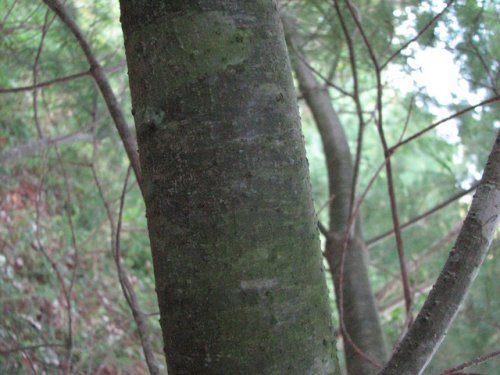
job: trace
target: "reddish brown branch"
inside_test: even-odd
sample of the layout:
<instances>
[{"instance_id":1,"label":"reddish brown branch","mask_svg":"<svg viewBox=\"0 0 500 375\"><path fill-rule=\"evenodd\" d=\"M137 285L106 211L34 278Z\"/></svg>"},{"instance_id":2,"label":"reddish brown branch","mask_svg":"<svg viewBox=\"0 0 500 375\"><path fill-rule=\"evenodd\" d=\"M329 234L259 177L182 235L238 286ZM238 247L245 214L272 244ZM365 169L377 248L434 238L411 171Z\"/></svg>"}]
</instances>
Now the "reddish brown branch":
<instances>
[{"instance_id":1,"label":"reddish brown branch","mask_svg":"<svg viewBox=\"0 0 500 375\"><path fill-rule=\"evenodd\" d=\"M76 237L75 229L70 208L72 199L68 176L58 149L56 148L57 156L62 174L64 183L67 202L65 206L65 212L71 236L71 243L73 250L73 267L68 287L68 292L70 298L71 296L76 279L76 275L79 265L79 248ZM66 374L71 372L72 362L71 364L73 345L73 335L72 328L73 320L71 303L68 307L69 322L68 323L69 339L68 348L69 346L64 373Z\"/></svg>"},{"instance_id":2,"label":"reddish brown branch","mask_svg":"<svg viewBox=\"0 0 500 375\"><path fill-rule=\"evenodd\" d=\"M93 51L91 46L78 26L68 12L64 5L57 0L43 0L59 17L63 23L67 26L76 38L90 65L90 71L106 103L109 112L122 141L140 187L142 186L141 181L141 173L139 159L135 139L130 130L122 110L112 89L106 76L105 71L97 59Z\"/></svg>"},{"instance_id":3,"label":"reddish brown branch","mask_svg":"<svg viewBox=\"0 0 500 375\"><path fill-rule=\"evenodd\" d=\"M384 69L387 65L405 49L411 44L417 40L436 22L446 11L454 2L454 0L449 0L446 5L444 9L433 17L415 36L404 44L387 59L380 67L380 69Z\"/></svg>"},{"instance_id":4,"label":"reddish brown branch","mask_svg":"<svg viewBox=\"0 0 500 375\"><path fill-rule=\"evenodd\" d=\"M461 110L451 115L432 124L420 131L402 141L401 141L394 145L389 149L389 153L392 155L398 148L412 141L433 129L442 124L450 120L460 116L477 108L485 105L494 103L495 102L500 101L500 95L498 95L493 97L489 98L474 105Z\"/></svg>"},{"instance_id":5,"label":"reddish brown branch","mask_svg":"<svg viewBox=\"0 0 500 375\"><path fill-rule=\"evenodd\" d=\"M302 55L298 50L296 55L298 59L299 59L317 76L325 83L325 85L330 87L338 91L344 95L349 97L353 97L353 94L348 92L339 86L335 84L327 77L326 77L309 63ZM293 45L292 48L294 47Z\"/></svg>"},{"instance_id":6,"label":"reddish brown branch","mask_svg":"<svg viewBox=\"0 0 500 375\"><path fill-rule=\"evenodd\" d=\"M366 126L363 114L363 108L361 104L358 77L356 56L351 33L349 33L346 22L339 5L338 0L334 0L334 6L341 25L342 30L348 47L350 65L353 79L353 92L352 97L354 101L358 120L358 130L356 147L351 188L350 205L350 211L352 211L356 194L357 182L359 174L361 159L364 130Z\"/></svg>"},{"instance_id":7,"label":"reddish brown branch","mask_svg":"<svg viewBox=\"0 0 500 375\"><path fill-rule=\"evenodd\" d=\"M44 19L44 23L42 27L42 30L40 42L35 58L32 69L33 81L33 85L37 85L38 76L39 64L44 45L45 39L48 31L51 25L55 18L54 15L50 21L49 18L49 12L47 9ZM33 106L33 114L35 125L37 130L38 138L42 138L43 135L39 121L38 112L38 94L37 90L33 90L32 94Z\"/></svg>"},{"instance_id":8,"label":"reddish brown branch","mask_svg":"<svg viewBox=\"0 0 500 375\"><path fill-rule=\"evenodd\" d=\"M87 70L82 72L81 72L47 81L37 83L32 85L10 88L5 88L0 87L0 94L9 93L16 93L28 91L49 87L53 85L67 82L92 75L91 70ZM125 61L124 61L110 68L104 69L106 73L114 72L125 66Z\"/></svg>"},{"instance_id":9,"label":"reddish brown branch","mask_svg":"<svg viewBox=\"0 0 500 375\"><path fill-rule=\"evenodd\" d=\"M36 244L32 242L31 247L34 251L39 251L48 262L53 270L60 285L66 306L65 305L68 322L68 329L65 346L66 352L66 360L64 364L65 374L69 373L71 366L71 354L73 346L73 333L72 314L71 285L67 285L57 263L52 258L47 250L46 250L40 237L41 220L41 213L40 204L43 184L46 176L42 176L37 190L36 201L36 210L35 223L36 221L35 238Z\"/></svg>"},{"instance_id":10,"label":"reddish brown branch","mask_svg":"<svg viewBox=\"0 0 500 375\"><path fill-rule=\"evenodd\" d=\"M498 350L482 356L481 356L450 369L446 370L445 371L440 374L442 375L453 375L466 368L474 366L500 355L500 350Z\"/></svg>"},{"instance_id":11,"label":"reddish brown branch","mask_svg":"<svg viewBox=\"0 0 500 375\"><path fill-rule=\"evenodd\" d=\"M421 214L416 216L400 226L401 231L409 228L420 221L427 218L456 201L462 197L474 191L477 187L479 183L475 183L468 189L460 192L452 196L446 200L425 212ZM395 230L391 229L367 241L367 247L369 248L374 246L379 243L383 240L388 238L394 235L394 231Z\"/></svg>"},{"instance_id":12,"label":"reddish brown branch","mask_svg":"<svg viewBox=\"0 0 500 375\"><path fill-rule=\"evenodd\" d=\"M439 250L443 249L447 244L455 240L462 226L462 222L461 221L456 224L453 227L447 234L433 243L417 258L411 261L408 267L409 272L411 273L420 268L420 266L430 258L433 254ZM400 282L400 275L398 274L392 277L375 295L376 299L378 302L382 301L385 297L395 289Z\"/></svg>"},{"instance_id":13,"label":"reddish brown branch","mask_svg":"<svg viewBox=\"0 0 500 375\"><path fill-rule=\"evenodd\" d=\"M406 264L403 240L401 233L399 219L391 160L390 158L391 154L388 147L383 127L383 114L382 107L383 87L381 77L381 71L377 57L368 37L361 23L351 0L346 0L347 6L356 25L359 30L372 62L375 70L377 86L377 113L376 124L380 139L384 152L387 180L388 193L390 202L391 212L395 235L404 292L406 313L409 318L408 321L411 322L411 316L412 298L411 291Z\"/></svg>"},{"instance_id":14,"label":"reddish brown branch","mask_svg":"<svg viewBox=\"0 0 500 375\"><path fill-rule=\"evenodd\" d=\"M130 282L129 278L122 265L120 245L120 239L123 209L126 191L131 168L128 169L120 199L120 207L118 217L118 224L116 224L109 203L106 199L95 166L96 149L94 145L93 161L91 168L94 180L105 209L110 226L111 232L111 245L112 255L116 265L120 286L126 301L130 308L137 327L146 363L149 371L151 375L159 375L160 371L156 359L155 359L146 318L139 305L136 294Z\"/></svg>"}]
</instances>

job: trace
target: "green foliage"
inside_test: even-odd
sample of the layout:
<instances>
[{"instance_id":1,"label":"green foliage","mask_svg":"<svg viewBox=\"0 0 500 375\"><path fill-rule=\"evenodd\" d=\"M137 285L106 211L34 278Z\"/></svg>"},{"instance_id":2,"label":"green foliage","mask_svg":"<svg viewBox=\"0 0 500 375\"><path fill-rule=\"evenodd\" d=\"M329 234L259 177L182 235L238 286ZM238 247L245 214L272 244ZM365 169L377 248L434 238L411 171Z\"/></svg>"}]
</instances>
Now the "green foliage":
<instances>
[{"instance_id":1,"label":"green foliage","mask_svg":"<svg viewBox=\"0 0 500 375\"><path fill-rule=\"evenodd\" d=\"M95 142L61 144L0 167L0 351L39 345L45 346L0 354L0 373L25 374L33 366L40 373L60 373L69 354L74 373L146 373L136 327L120 289L110 246L110 230L107 214L94 177L95 172L116 224L120 198L128 163L104 102L90 76L29 91L0 94L0 154L39 138L55 138L79 132L95 135ZM395 58L383 74L383 124L389 146L442 118L499 92L500 42L498 7L494 1L457 1L420 39ZM458 137L447 137L435 130L398 149L392 159L400 221L405 222L440 203L479 177L500 121L498 103L471 111L459 117L450 128ZM0 88L22 87L87 71L89 66L73 35L40 1L0 1ZM496 319L500 306L497 278L499 271L498 244L487 260L457 320L428 371L434 373L493 350L500 343ZM330 0L290 1L287 10L296 16L304 42L301 49L321 76L349 93L354 89L350 51L338 17ZM427 24L445 4L430 1L380 2L356 1L356 8L377 58L382 62ZM104 68L120 67L107 75L127 118L132 124L117 4L101 1L66 3L71 13L88 38ZM453 204L403 232L407 261L422 261L410 276L417 293L415 312L421 305L448 254L452 240L433 250L432 244L448 233L465 215L470 197ZM154 314L157 310L152 265L142 198L135 182L130 183L126 195L121 235L122 256L143 310ZM365 125L357 193L361 195L384 158L374 120L376 85L373 63L344 1L340 7L353 44ZM405 90L419 68L418 51L436 47L451 52L469 89L464 98L457 92L447 104L430 95L419 82ZM323 149L310 112L300 101L315 203L318 211L329 199ZM363 229L366 241L392 228L385 173L379 174L362 206ZM376 294L400 272L393 237L369 247L371 280ZM377 300L389 344L395 345L405 320L399 282L389 292ZM333 105L341 118L353 155L357 146L359 123L353 99L329 85ZM161 336L156 314L151 317L156 352L161 353ZM490 361L476 368L481 373L493 373L499 362ZM72 352L67 354L69 316L72 320ZM319 211L319 220L328 225L328 209ZM50 25L41 47L43 24ZM71 310L64 293L71 287ZM33 74L36 57L40 49L40 55ZM402 80L393 72L403 72Z\"/></svg>"},{"instance_id":2,"label":"green foliage","mask_svg":"<svg viewBox=\"0 0 500 375\"><path fill-rule=\"evenodd\" d=\"M417 51L429 48L442 48L451 51L464 79L468 81L471 94L461 98L459 93L453 93L451 102L445 104L416 85L414 92L403 90L398 86L399 80L387 78L387 83L384 87L384 128L389 145L398 143L399 139L414 134L440 119L498 93L498 62L500 58L498 36L498 12L490 1L479 3L473 2L459 3L446 13L418 39L418 44L413 44L394 60L396 66L406 73L406 81L413 79L413 75L419 68L418 64L406 65L413 58L418 59ZM400 148L392 159L400 220L403 223L441 203L457 191L478 179L498 128L498 103L463 114L449 126L452 137L433 131ZM333 83L351 92L353 85L349 55L334 11L328 3L313 2L316 6L310 7L304 3L293 8L301 22L301 32L306 35L304 51L313 66ZM414 308L415 314L422 305L428 291L445 261L453 239L434 249L433 244L449 232L465 215L469 198L453 204L406 230L403 237L408 261L419 261L419 267L411 273L411 282L417 293ZM362 7L363 25L381 62L406 41L417 34L445 5L432 2L407 2L403 9L396 7L380 12L380 2L376 5L369 3ZM462 313L453 327L462 335L462 339L447 338L428 372L434 373L493 350L499 341L493 330L486 331L471 322L480 316L480 312L474 309L467 319ZM392 227L385 172L375 182L363 204L362 210L365 238L369 240ZM379 292L400 271L394 238L389 238L370 248L371 276L375 292ZM378 299L386 333L391 344L397 343L405 318L400 286L396 283L392 291ZM365 131L358 192L361 193L384 158L374 125L370 122ZM354 47L357 60L358 76L363 106L368 112L375 107L375 88L374 73L359 35ZM330 89L334 107L340 115L353 152L357 144L358 122L352 100L341 95L334 89ZM308 111L304 109L306 139L308 143L313 184L326 182L324 166L315 166L315 162L324 163L321 157L311 157L318 152L317 136L310 133ZM313 186L317 208L326 202L326 188ZM492 314L498 313L498 306L491 305L485 296L481 296L476 285L467 304L476 298L490 305ZM330 26L322 26L322 38L316 38L314 25L328 17ZM484 284L495 285L493 277L489 277L487 271L480 271ZM481 368L486 373L494 372L497 362L484 363ZM393 36L392 46L385 45L388 35ZM319 217L324 223L328 222L324 210ZM380 39L376 36L379 30L384 30L385 36ZM403 23L411 27L400 34ZM352 22L347 25L353 34L354 26ZM490 267L493 258L489 258L486 267ZM336 69L331 75L332 60Z\"/></svg>"},{"instance_id":3,"label":"green foliage","mask_svg":"<svg viewBox=\"0 0 500 375\"><path fill-rule=\"evenodd\" d=\"M68 356L69 324L71 316L72 349L70 355L73 368L71 373L125 370L129 373L140 374L146 372L136 327L120 288L110 247L110 233L107 215L93 176L94 169L116 222L119 200L128 163L103 101L90 77L85 77L50 86L38 91L36 97L37 120L42 138L55 138L74 133L98 133L95 143L70 143L48 148L31 156L2 166L0 194L0 308L2 319L0 326L0 350L15 349L7 354L0 354L0 373L23 374L33 367L39 373L61 373ZM14 7L2 24L0 64L0 87L30 86L34 81L33 66L39 47L46 11L50 27L44 40L37 68L36 82L44 82L88 70L88 64L75 39L61 22L41 3L19 1L0 4L3 8ZM128 190L122 229L122 251L126 266L145 313L156 313L150 250L146 231L142 199L135 183L131 183ZM86 33L103 66L112 67L124 62L123 43L119 27L118 10L99 0L70 10ZM23 145L39 137L34 118L33 91L0 95L0 152ZM130 99L121 97L127 85L123 68L118 73L109 74L112 86L126 106ZM154 318L156 341L160 342L159 326Z\"/></svg>"}]
</instances>

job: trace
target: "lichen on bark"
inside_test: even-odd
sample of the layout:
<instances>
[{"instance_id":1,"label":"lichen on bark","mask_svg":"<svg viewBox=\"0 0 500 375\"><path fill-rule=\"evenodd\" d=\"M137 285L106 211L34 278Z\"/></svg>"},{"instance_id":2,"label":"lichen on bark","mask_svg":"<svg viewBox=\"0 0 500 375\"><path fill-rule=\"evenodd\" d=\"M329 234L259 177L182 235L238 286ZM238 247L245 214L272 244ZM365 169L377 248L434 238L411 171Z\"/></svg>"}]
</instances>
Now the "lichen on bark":
<instances>
[{"instance_id":1,"label":"lichen on bark","mask_svg":"<svg viewBox=\"0 0 500 375\"><path fill-rule=\"evenodd\" d=\"M277 10L273 1L207 1L173 2L121 0L122 21L143 176L143 184L166 354L170 374L249 374L330 375L338 373L331 319L304 147L291 73Z\"/></svg>"}]
</instances>

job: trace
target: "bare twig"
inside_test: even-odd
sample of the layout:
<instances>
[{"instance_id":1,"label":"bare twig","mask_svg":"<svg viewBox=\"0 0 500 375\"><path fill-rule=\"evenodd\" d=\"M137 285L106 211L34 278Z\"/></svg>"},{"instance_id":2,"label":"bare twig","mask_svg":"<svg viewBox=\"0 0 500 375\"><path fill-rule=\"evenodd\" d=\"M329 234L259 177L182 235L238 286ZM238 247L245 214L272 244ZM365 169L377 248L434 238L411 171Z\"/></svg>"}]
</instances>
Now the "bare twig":
<instances>
[{"instance_id":1,"label":"bare twig","mask_svg":"<svg viewBox=\"0 0 500 375\"><path fill-rule=\"evenodd\" d=\"M380 67L380 69L384 69L387 65L405 49L411 44L417 40L436 22L447 10L454 2L454 0L449 0L446 5L444 9L433 17L414 37L405 43L386 60Z\"/></svg>"},{"instance_id":2,"label":"bare twig","mask_svg":"<svg viewBox=\"0 0 500 375\"><path fill-rule=\"evenodd\" d=\"M71 205L72 197L71 193L72 189L70 188L69 179L66 169L63 164L61 155L56 145L55 151L56 149L57 158L59 162L58 164L62 174L64 183L67 203L65 206L65 211L71 236L71 243L73 251L72 270L68 290L69 296L71 297L73 288L76 280L76 274L79 264L80 252L76 237L75 226L73 222L71 210ZM71 373L71 359L73 347L72 324L72 306L68 305L69 315L68 329L69 333L69 347L65 369L65 373Z\"/></svg>"},{"instance_id":3,"label":"bare twig","mask_svg":"<svg viewBox=\"0 0 500 375\"><path fill-rule=\"evenodd\" d=\"M149 371L152 375L159 374L159 369L154 356L147 325L146 316L142 311L139 306L135 292L123 267L121 259L121 254L120 237L122 225L123 211L127 189L128 181L130 176L131 168L129 167L126 175L120 199L120 204L116 231L115 246L115 255L114 257L120 282L123 292L132 311L139 330L141 332L140 337Z\"/></svg>"},{"instance_id":4,"label":"bare twig","mask_svg":"<svg viewBox=\"0 0 500 375\"><path fill-rule=\"evenodd\" d=\"M323 236L328 239L331 237L328 230L321 221L318 220L318 221L317 225L320 232Z\"/></svg>"},{"instance_id":5,"label":"bare twig","mask_svg":"<svg viewBox=\"0 0 500 375\"><path fill-rule=\"evenodd\" d=\"M400 306L404 304L404 295L398 295L398 296L390 300L384 304L379 306L379 310L381 315L387 315L391 313L395 309ZM431 281L426 281L414 287L414 298L418 297L423 294L427 293L431 288L434 282ZM396 342L397 344L406 333L408 329L408 323L405 319L402 329ZM397 282L400 283L399 277Z\"/></svg>"},{"instance_id":6,"label":"bare twig","mask_svg":"<svg viewBox=\"0 0 500 375\"><path fill-rule=\"evenodd\" d=\"M48 31L51 25L55 18L55 16L49 20L49 11L46 12L44 19L44 23L42 27L42 30L40 42L35 58L32 69L33 81L33 85L36 86L38 78L38 70L40 58L42 53L45 39ZM37 99L38 93L36 89L32 91L33 103L33 116L39 139L43 137L43 135L39 121L38 114L38 110Z\"/></svg>"},{"instance_id":7,"label":"bare twig","mask_svg":"<svg viewBox=\"0 0 500 375\"><path fill-rule=\"evenodd\" d=\"M493 92L494 94L499 95L498 90L496 86L496 81L492 74L490 65L486 62L481 52L472 39L471 37L468 42L471 46L475 55L476 55L482 66L487 76L489 81L489 85L484 85L490 88Z\"/></svg>"},{"instance_id":8,"label":"bare twig","mask_svg":"<svg viewBox=\"0 0 500 375\"><path fill-rule=\"evenodd\" d=\"M400 141L402 140L406 132L410 121L414 106L414 100L415 96L413 95L412 95L407 113L407 114L403 128L399 140Z\"/></svg>"},{"instance_id":9,"label":"bare twig","mask_svg":"<svg viewBox=\"0 0 500 375\"><path fill-rule=\"evenodd\" d=\"M3 18L1 23L0 24L1 25L5 24L7 20L11 14L18 1L19 0L14 0L5 13L5 14Z\"/></svg>"},{"instance_id":10,"label":"bare twig","mask_svg":"<svg viewBox=\"0 0 500 375\"><path fill-rule=\"evenodd\" d=\"M412 141L433 129L442 124L450 120L460 116L477 108L489 104L500 101L500 95L496 95L496 96L489 98L478 103L474 105L468 107L456 112L451 115L432 124L422 130L390 147L388 151L391 156L397 149L406 144Z\"/></svg>"},{"instance_id":11,"label":"bare twig","mask_svg":"<svg viewBox=\"0 0 500 375\"><path fill-rule=\"evenodd\" d=\"M444 248L447 244L455 240L460 230L463 223L460 221L453 226L453 227L448 233L436 241L431 244L423 253L409 263L408 270L410 274L421 267L420 266L430 258L433 254L439 250ZM382 301L386 296L394 290L400 281L400 275L396 273L375 295L378 302Z\"/></svg>"},{"instance_id":12,"label":"bare twig","mask_svg":"<svg viewBox=\"0 0 500 375\"><path fill-rule=\"evenodd\" d=\"M91 166L92 173L109 221L111 232L111 246L113 258L115 261L120 285L125 298L132 312L133 317L138 329L139 335L147 366L151 375L159 375L160 371L154 355L152 344L150 340L150 335L146 317L140 308L135 292L131 284L128 276L122 266L120 252L120 238L123 208L128 181L130 174L130 168L128 168L120 200L120 206L117 226L115 223L110 205L106 199L95 166L96 149L94 146L93 162Z\"/></svg>"},{"instance_id":13,"label":"bare twig","mask_svg":"<svg viewBox=\"0 0 500 375\"><path fill-rule=\"evenodd\" d=\"M43 175L37 190L36 201L36 216L35 220L36 224L35 237L36 244L30 244L33 250L41 252L44 257L49 263L57 278L65 300L67 317L68 319L68 329L66 341L64 346L66 349L66 360L64 364L64 373L68 374L71 367L71 355L73 344L73 337L72 330L73 332L72 317L72 306L71 293L69 287L66 283L57 263L52 258L43 245L40 236L40 230L41 226L40 217L41 219L40 206L41 194L45 176Z\"/></svg>"},{"instance_id":14,"label":"bare twig","mask_svg":"<svg viewBox=\"0 0 500 375\"><path fill-rule=\"evenodd\" d=\"M450 369L446 370L439 375L453 375L466 368L471 367L486 361L496 356L500 356L500 350L498 350L482 356L481 356L457 366Z\"/></svg>"},{"instance_id":15,"label":"bare twig","mask_svg":"<svg viewBox=\"0 0 500 375\"><path fill-rule=\"evenodd\" d=\"M344 95L349 97L353 97L353 94L348 92L339 86L335 84L327 77L326 77L319 71L310 64L302 55L298 50L297 52L297 56L309 69L325 83L325 85L330 87L338 91Z\"/></svg>"},{"instance_id":16,"label":"bare twig","mask_svg":"<svg viewBox=\"0 0 500 375\"><path fill-rule=\"evenodd\" d=\"M376 124L380 139L384 152L385 163L387 179L387 185L393 223L397 246L405 300L406 315L411 317L412 298L405 257L404 246L400 228L396 197L394 186L393 174L389 150L385 136L383 125L383 116L382 105L383 89L381 75L381 69L377 58L375 52L357 15L356 9L350 0L346 0L347 6L356 25L359 30L372 62L375 70L377 86L377 113ZM407 321L411 322L411 318Z\"/></svg>"},{"instance_id":17,"label":"bare twig","mask_svg":"<svg viewBox=\"0 0 500 375\"><path fill-rule=\"evenodd\" d=\"M122 141L140 187L142 186L140 165L135 140L129 128L122 110L119 105L116 97L109 83L104 70L97 59L90 44L85 37L83 33L68 12L65 6L58 0L43 0L59 17L63 23L67 26L76 38L90 65L90 70L94 79L102 94L107 106L109 112Z\"/></svg>"},{"instance_id":18,"label":"bare twig","mask_svg":"<svg viewBox=\"0 0 500 375\"><path fill-rule=\"evenodd\" d=\"M401 230L407 229L422 220L427 218L456 201L462 197L474 191L477 187L479 183L477 182L468 189L462 191L452 196L446 200L430 209L421 214L414 217L403 224L400 227ZM383 240L388 238L394 235L394 231L395 230L391 229L367 241L368 248L375 246L377 244Z\"/></svg>"},{"instance_id":19,"label":"bare twig","mask_svg":"<svg viewBox=\"0 0 500 375\"><path fill-rule=\"evenodd\" d=\"M347 27L347 25L339 5L338 0L334 0L334 6L341 25L348 48L350 65L353 79L353 92L352 97L355 104L356 112L358 119L358 127L357 144L356 148L351 187L350 202L350 211L352 211L356 194L357 183L362 153L363 136L366 125L363 114L363 108L361 104L358 77L356 56L352 36Z\"/></svg>"},{"instance_id":20,"label":"bare twig","mask_svg":"<svg viewBox=\"0 0 500 375\"><path fill-rule=\"evenodd\" d=\"M47 81L37 83L32 85L10 88L0 87L0 94L9 93L16 93L49 87L53 85L67 82L92 75L91 69L81 72ZM123 61L118 64L112 67L104 69L106 73L114 72L119 70L125 66L125 61Z\"/></svg>"},{"instance_id":21,"label":"bare twig","mask_svg":"<svg viewBox=\"0 0 500 375\"><path fill-rule=\"evenodd\" d=\"M76 237L70 211L69 210L71 199L67 176L61 162L59 165L62 168L66 190L67 200L65 205L68 222L70 228L73 248L74 252L74 265L70 280L66 283L58 264L52 258L43 245L40 237L41 219L40 205L42 188L45 180L45 173L42 174L37 191L36 200L36 226L35 235L36 245L32 243L32 248L40 251L47 260L53 269L60 284L66 304L67 322L66 355L63 367L63 374L70 374L72 366L73 336L73 326L72 291L74 284L78 262L78 247L76 241ZM37 110L38 104L38 100L35 95L33 101L35 122L39 131L38 122L38 114ZM48 11L45 18L45 25L48 26ZM39 54L41 50L42 46L39 47ZM42 156L45 160L46 153ZM60 161L59 152L58 157Z\"/></svg>"}]
</instances>

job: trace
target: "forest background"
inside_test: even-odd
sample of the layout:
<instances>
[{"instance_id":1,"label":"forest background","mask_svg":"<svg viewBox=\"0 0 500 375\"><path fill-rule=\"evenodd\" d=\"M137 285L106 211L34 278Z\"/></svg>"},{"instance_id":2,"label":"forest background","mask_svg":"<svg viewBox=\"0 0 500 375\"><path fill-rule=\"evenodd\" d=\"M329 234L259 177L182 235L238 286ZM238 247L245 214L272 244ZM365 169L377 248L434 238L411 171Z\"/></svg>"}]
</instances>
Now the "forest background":
<instances>
[{"instance_id":1,"label":"forest background","mask_svg":"<svg viewBox=\"0 0 500 375\"><path fill-rule=\"evenodd\" d=\"M156 357L161 358L161 336L143 202L114 123L88 60L74 34L42 1L4 0L0 2L0 230L0 369L1 373L67 373L69 365L72 373L147 373L141 342L129 304L131 288L148 321ZM354 164L356 197L362 197L360 213L368 258L368 273L388 347L394 347L407 326L408 316L417 313L449 254L500 125L498 111L500 68L499 5L494 1L357 1L353 18L346 5L340 9L343 21L332 1L284 1L283 8L293 19L294 44L288 46L292 58L305 64L329 96L347 138ZM446 339L428 368L428 374L438 373L468 360L498 351L500 344L498 314L500 306L498 242L496 238L473 287ZM114 92L128 125L133 123L117 1L68 1L64 6L81 29ZM323 141L303 92L298 92L315 202L323 238L332 219L327 204L336 198L330 196ZM375 121L379 110L383 111L385 136L389 145L397 145L391 158L393 194L389 194L383 149ZM410 295L403 293L399 248L394 238L391 196L396 200ZM371 47L386 65L379 83L366 44L356 25L356 19L363 23ZM497 356L477 365L473 371L488 374L500 366ZM339 358L343 362L343 346L339 331ZM331 309L337 312L332 286ZM335 327L339 327L338 314L334 313ZM119 232L119 253L114 241ZM423 130L422 135L403 142ZM123 273L129 284L124 288Z\"/></svg>"}]
</instances>

